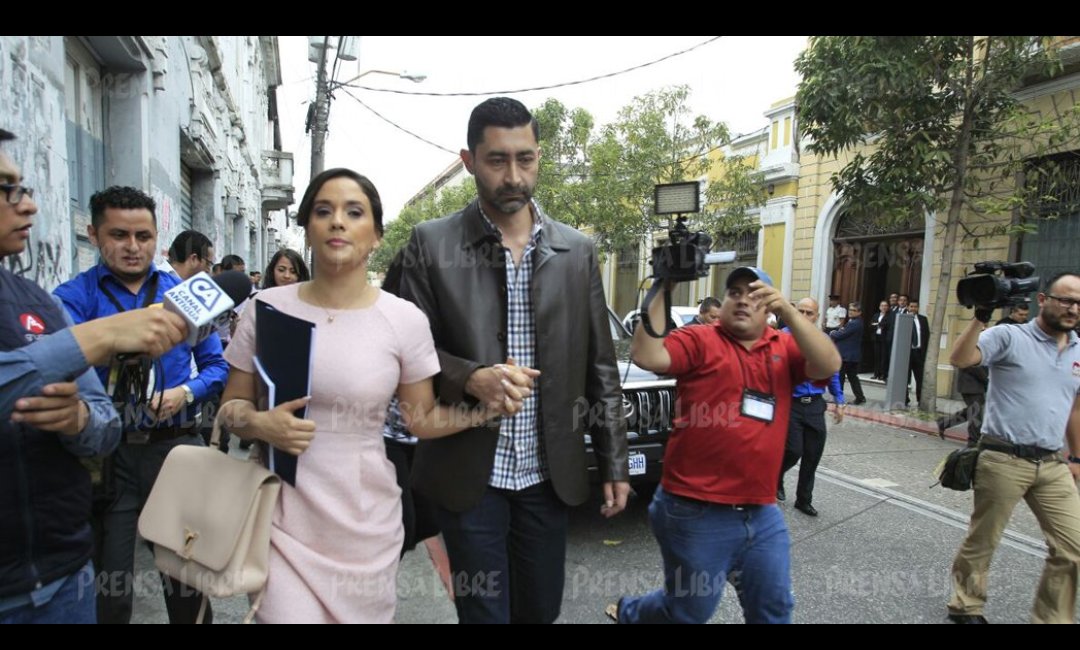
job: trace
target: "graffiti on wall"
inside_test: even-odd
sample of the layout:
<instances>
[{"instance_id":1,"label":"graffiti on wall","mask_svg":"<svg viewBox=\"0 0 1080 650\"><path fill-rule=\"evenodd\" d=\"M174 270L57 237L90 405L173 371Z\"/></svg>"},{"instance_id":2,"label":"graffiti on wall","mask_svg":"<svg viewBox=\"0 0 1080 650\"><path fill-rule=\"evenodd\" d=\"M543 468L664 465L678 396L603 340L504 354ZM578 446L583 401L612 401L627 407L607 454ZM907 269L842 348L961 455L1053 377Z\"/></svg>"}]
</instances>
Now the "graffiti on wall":
<instances>
[{"instance_id":1,"label":"graffiti on wall","mask_svg":"<svg viewBox=\"0 0 1080 650\"><path fill-rule=\"evenodd\" d=\"M48 288L52 288L67 280L68 270L66 246L62 251L60 243L47 241L38 237L36 241L32 238L23 252L19 255L7 255L3 260L4 265L14 274L34 282L40 286Z\"/></svg>"},{"instance_id":2,"label":"graffiti on wall","mask_svg":"<svg viewBox=\"0 0 1080 650\"><path fill-rule=\"evenodd\" d=\"M49 56L51 37L2 36L0 40L0 80L6 92L0 94L0 126L15 133L17 139L4 144L5 152L21 170L24 184L35 189L33 199L37 207L32 231L25 250L20 255L7 257L1 262L6 269L49 290L70 278L72 269L72 222L69 191L66 136L63 112L64 99L63 78L53 69L56 59Z\"/></svg>"}]
</instances>

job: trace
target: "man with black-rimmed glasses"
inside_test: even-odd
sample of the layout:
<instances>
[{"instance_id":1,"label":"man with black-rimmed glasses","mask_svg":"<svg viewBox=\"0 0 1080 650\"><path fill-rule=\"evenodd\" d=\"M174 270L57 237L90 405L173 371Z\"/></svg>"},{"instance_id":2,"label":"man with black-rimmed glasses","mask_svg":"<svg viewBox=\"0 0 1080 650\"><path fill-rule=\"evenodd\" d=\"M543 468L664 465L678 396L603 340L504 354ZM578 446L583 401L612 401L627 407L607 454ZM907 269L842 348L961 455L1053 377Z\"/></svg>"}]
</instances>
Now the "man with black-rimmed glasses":
<instances>
[{"instance_id":1,"label":"man with black-rimmed glasses","mask_svg":"<svg viewBox=\"0 0 1080 650\"><path fill-rule=\"evenodd\" d=\"M1038 297L1039 317L1022 325L985 329L993 310L976 308L974 318L956 342L949 361L959 369L979 364L989 369L989 383L974 485L974 507L967 535L954 560L952 571L953 593L948 605L948 619L957 623L987 623L983 613L987 595L987 576L994 551L1018 501L1024 499L1037 517L1049 550L1031 614L1033 623L1073 623L1080 570L1080 501L1075 480L1080 476L1080 362L1080 341L1074 330L1080 316L1080 273L1059 273L1048 280ZM1067 458L1061 452L1066 441L1069 454Z\"/></svg>"}]
</instances>

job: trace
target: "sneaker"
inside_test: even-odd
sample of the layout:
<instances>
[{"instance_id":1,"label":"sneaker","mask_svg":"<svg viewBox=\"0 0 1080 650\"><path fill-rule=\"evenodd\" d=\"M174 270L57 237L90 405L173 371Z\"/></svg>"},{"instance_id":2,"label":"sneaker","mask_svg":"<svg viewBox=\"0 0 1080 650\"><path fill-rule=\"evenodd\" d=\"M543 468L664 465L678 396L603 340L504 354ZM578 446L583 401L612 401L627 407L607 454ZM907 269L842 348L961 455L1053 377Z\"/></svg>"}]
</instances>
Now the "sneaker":
<instances>
[{"instance_id":1,"label":"sneaker","mask_svg":"<svg viewBox=\"0 0 1080 650\"><path fill-rule=\"evenodd\" d=\"M947 620L952 623L959 624L989 624L988 620L981 614L961 614L949 613L947 616Z\"/></svg>"},{"instance_id":2,"label":"sneaker","mask_svg":"<svg viewBox=\"0 0 1080 650\"><path fill-rule=\"evenodd\" d=\"M618 623L618 603L609 603L604 609L604 613L612 622Z\"/></svg>"}]
</instances>

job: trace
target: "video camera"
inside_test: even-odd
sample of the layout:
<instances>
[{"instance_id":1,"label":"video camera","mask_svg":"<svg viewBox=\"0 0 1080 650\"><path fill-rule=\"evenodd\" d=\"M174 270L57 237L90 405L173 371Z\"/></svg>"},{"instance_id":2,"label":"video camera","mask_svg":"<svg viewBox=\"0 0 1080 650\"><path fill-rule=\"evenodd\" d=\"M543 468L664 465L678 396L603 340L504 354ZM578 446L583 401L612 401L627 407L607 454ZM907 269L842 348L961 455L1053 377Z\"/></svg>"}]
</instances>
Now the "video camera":
<instances>
[{"instance_id":1,"label":"video camera","mask_svg":"<svg viewBox=\"0 0 1080 650\"><path fill-rule=\"evenodd\" d=\"M734 261L734 252L724 252L710 253L712 238L704 231L690 232L687 226L685 217L678 217L676 224L669 232L669 240L666 245L653 248L651 262L653 269L652 277L658 280L670 280L674 282L689 282L699 278L708 277L709 265Z\"/></svg>"},{"instance_id":2,"label":"video camera","mask_svg":"<svg viewBox=\"0 0 1080 650\"><path fill-rule=\"evenodd\" d=\"M957 297L962 306L989 309L1014 306L1026 303L1025 295L1038 290L1040 278L1033 275L1036 267L1029 262L1008 263L999 261L987 261L974 264L974 272L959 281L957 285Z\"/></svg>"}]
</instances>

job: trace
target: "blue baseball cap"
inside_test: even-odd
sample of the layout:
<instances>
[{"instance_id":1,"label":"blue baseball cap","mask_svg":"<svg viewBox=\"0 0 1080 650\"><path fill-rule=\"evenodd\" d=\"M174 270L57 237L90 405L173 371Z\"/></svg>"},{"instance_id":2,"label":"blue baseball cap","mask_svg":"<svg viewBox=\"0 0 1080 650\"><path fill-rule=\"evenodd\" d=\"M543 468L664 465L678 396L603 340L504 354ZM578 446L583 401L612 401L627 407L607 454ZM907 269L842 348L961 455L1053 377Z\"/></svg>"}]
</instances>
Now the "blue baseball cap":
<instances>
[{"instance_id":1,"label":"blue baseball cap","mask_svg":"<svg viewBox=\"0 0 1080 650\"><path fill-rule=\"evenodd\" d=\"M738 280L746 278L751 282L755 280L760 280L770 287L774 286L771 277L763 269L756 267L745 266L737 268L731 272L727 278L725 287L729 288Z\"/></svg>"}]
</instances>

